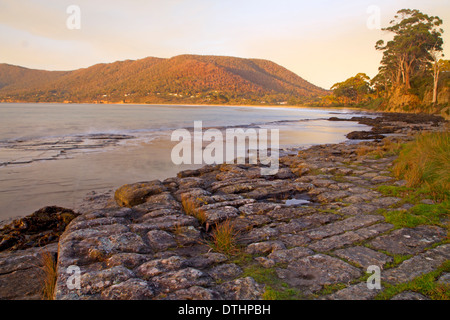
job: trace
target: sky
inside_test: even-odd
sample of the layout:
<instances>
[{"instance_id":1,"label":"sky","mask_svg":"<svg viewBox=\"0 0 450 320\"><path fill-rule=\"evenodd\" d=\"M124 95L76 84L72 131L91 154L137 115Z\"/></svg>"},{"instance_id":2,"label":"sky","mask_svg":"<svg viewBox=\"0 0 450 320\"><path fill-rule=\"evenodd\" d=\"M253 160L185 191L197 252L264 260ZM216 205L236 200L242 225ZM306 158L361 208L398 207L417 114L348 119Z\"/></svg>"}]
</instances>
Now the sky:
<instances>
[{"instance_id":1,"label":"sky","mask_svg":"<svg viewBox=\"0 0 450 320\"><path fill-rule=\"evenodd\" d=\"M379 29L388 25L397 11L404 8L417 9L427 14L440 17L443 21L444 54L450 55L450 0L307 0L106 0L0 0L0 62L31 68L49 70L70 70L88 67L95 64L131 59L141 59L149 56L167 58L182 54L221 55L248 58L268 59L292 71L308 81L327 90L334 84L362 72L371 77L376 75L382 54L374 49L376 40L389 39L389 34ZM70 10L71 6L79 7L79 14Z\"/></svg>"}]
</instances>

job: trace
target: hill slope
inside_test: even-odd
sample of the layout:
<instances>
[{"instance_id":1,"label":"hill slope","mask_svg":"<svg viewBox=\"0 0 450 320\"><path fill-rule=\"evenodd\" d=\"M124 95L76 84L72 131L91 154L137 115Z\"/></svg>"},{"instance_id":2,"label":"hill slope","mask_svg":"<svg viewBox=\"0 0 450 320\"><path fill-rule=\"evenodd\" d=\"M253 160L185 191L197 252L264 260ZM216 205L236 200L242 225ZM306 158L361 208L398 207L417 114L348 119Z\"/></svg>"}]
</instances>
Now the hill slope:
<instances>
[{"instance_id":1,"label":"hill slope","mask_svg":"<svg viewBox=\"0 0 450 320\"><path fill-rule=\"evenodd\" d=\"M98 64L87 68L70 71L51 71L33 70L0 63L0 101L59 102L67 101L78 102L99 102L170 103L278 103L282 101L299 102L309 100L326 93L326 91L310 83L286 69L268 60L248 59L220 56L181 55L168 59L150 57L138 60L128 60L105 64Z\"/></svg>"}]
</instances>

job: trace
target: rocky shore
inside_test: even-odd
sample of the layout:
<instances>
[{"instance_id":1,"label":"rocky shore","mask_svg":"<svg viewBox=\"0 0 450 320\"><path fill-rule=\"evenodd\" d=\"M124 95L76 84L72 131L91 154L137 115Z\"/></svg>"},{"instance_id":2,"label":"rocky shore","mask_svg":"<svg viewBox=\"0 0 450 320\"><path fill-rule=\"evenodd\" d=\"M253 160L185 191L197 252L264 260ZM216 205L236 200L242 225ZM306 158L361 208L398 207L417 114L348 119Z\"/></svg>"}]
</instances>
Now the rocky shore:
<instances>
[{"instance_id":1,"label":"rocky shore","mask_svg":"<svg viewBox=\"0 0 450 320\"><path fill-rule=\"evenodd\" d=\"M412 228L399 228L388 222L382 213L391 210L408 210L413 205L400 198L383 194L378 187L384 185L402 186L406 181L396 181L389 172L396 155L382 151L374 158L373 152L385 150L387 145L410 141L418 131L443 131L446 125L440 117L415 115L383 114L376 118L358 118L352 119L372 126L372 130L364 133L350 133L346 143L314 146L306 150L296 149L282 151L280 159L280 171L274 176L261 176L259 165L235 165L225 164L184 171L172 178L125 185L115 191L114 196L94 195L86 203L55 241L46 241L47 247L20 246L0 253L0 299L38 299L37 284L31 289L19 281L27 271L37 280L39 267L30 265L44 249L54 253L58 262L55 299L223 299L237 300L272 299L374 299L384 288L372 290L367 287L368 266L379 266L383 285L393 285L407 282L437 269L450 259L450 247L446 228L434 225L422 225ZM225 223L232 232L233 250L227 251L214 244L215 234ZM66 284L74 278L68 270L72 265L80 268L80 288L74 288ZM418 293L406 290L396 295L393 299L430 299ZM449 284L449 272L442 272L436 281ZM347 121L331 117L329 121ZM351 139L371 139L362 142ZM431 199L422 199L427 204Z\"/></svg>"}]
</instances>

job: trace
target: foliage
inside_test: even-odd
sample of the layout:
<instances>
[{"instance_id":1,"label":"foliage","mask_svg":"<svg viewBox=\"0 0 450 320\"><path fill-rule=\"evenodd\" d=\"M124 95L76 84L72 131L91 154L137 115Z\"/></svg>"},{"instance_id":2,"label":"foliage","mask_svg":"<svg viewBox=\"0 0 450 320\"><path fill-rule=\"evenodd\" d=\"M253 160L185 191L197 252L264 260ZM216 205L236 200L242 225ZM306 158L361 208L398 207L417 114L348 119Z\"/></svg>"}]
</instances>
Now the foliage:
<instances>
[{"instance_id":1,"label":"foliage","mask_svg":"<svg viewBox=\"0 0 450 320\"><path fill-rule=\"evenodd\" d=\"M427 133L421 134L412 142L405 145L401 151L398 159L396 160L393 172L398 178L406 179L408 187L427 186L436 198L444 200L448 199L450 191L450 132L439 132L437 133Z\"/></svg>"},{"instance_id":2,"label":"foliage","mask_svg":"<svg viewBox=\"0 0 450 320\"><path fill-rule=\"evenodd\" d=\"M443 58L442 20L436 16L430 16L414 9L403 9L398 11L388 27L381 29L393 37L388 41L380 40L376 42L375 49L383 53L378 74L370 80L363 72L342 82L336 83L332 88L334 94L323 97L319 105L338 107L348 105L374 110L382 110L408 112L440 112L447 109L446 90L450 85L449 67L450 61ZM438 98L441 91L443 98Z\"/></svg>"},{"instance_id":3,"label":"foliage","mask_svg":"<svg viewBox=\"0 0 450 320\"><path fill-rule=\"evenodd\" d=\"M369 84L370 77L363 73L358 73L357 75L348 79L343 82L337 83L332 86L333 93L336 97L340 98L343 103L359 103L363 101L367 96L370 91L370 82Z\"/></svg>"},{"instance_id":4,"label":"foliage","mask_svg":"<svg viewBox=\"0 0 450 320\"><path fill-rule=\"evenodd\" d=\"M443 31L440 27L443 22L439 17L429 16L417 10L403 9L397 12L395 19L390 22L390 26L382 30L390 32L394 35L393 39L386 43L380 39L376 44L376 49L383 52L380 71L386 79L393 86L397 86L404 85L406 89L410 89L411 85L410 78L417 72L422 69L427 62L431 60L430 51L442 51L443 41L441 35Z\"/></svg>"}]
</instances>

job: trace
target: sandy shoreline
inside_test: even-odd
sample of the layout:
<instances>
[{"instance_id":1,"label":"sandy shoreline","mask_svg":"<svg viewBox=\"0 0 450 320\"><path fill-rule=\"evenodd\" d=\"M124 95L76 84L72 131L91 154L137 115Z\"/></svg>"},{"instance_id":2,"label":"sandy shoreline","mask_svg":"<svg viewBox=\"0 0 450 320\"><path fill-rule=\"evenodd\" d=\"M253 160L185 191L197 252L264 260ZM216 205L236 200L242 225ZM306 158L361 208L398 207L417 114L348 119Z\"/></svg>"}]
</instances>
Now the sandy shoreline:
<instances>
[{"instance_id":1,"label":"sandy shoreline","mask_svg":"<svg viewBox=\"0 0 450 320\"><path fill-rule=\"evenodd\" d=\"M167 106L176 106L180 107L184 106L191 107L230 107L234 108L238 107L251 108L256 108L291 109L306 109L329 110L340 110L338 111L346 110L378 113L371 110L365 110L360 108L346 107L317 107L305 105L231 105L209 104L176 104L172 103L158 104L134 103L86 103L88 102L80 103L75 103L53 102L0 102L0 104L52 104L72 105L73 104L88 105L92 104L97 105L124 105L147 106L152 106L156 107Z\"/></svg>"}]
</instances>

